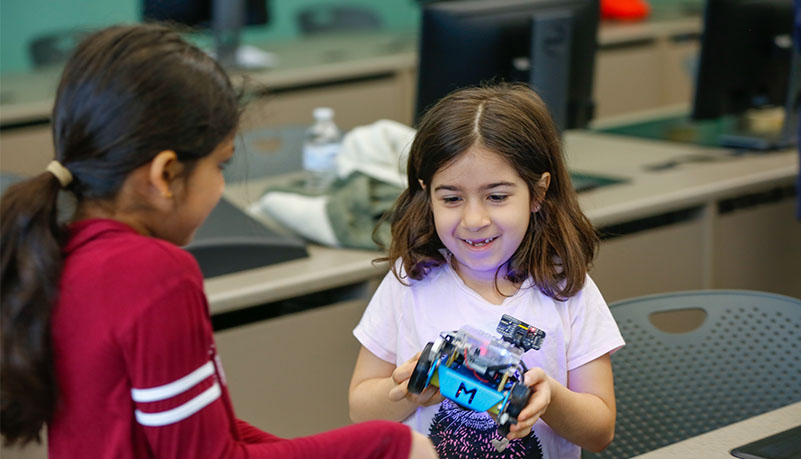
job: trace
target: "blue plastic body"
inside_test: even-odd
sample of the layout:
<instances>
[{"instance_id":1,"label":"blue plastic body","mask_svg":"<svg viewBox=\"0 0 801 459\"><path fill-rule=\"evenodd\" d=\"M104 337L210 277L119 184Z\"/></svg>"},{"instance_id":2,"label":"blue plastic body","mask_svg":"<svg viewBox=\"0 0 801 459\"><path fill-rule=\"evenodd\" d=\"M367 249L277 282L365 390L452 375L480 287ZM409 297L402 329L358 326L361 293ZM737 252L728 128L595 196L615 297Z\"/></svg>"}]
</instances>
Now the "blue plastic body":
<instances>
[{"instance_id":1,"label":"blue plastic body","mask_svg":"<svg viewBox=\"0 0 801 459\"><path fill-rule=\"evenodd\" d=\"M500 392L477 379L470 370L462 366L451 368L441 363L446 359L441 357L432 365L427 376L426 386L430 385L435 374L438 380L433 384L439 387L440 393L445 397L465 408L477 411L488 411L496 414L502 410L508 399L510 391L506 390Z\"/></svg>"},{"instance_id":2,"label":"blue plastic body","mask_svg":"<svg viewBox=\"0 0 801 459\"><path fill-rule=\"evenodd\" d=\"M439 369L439 383L440 393L447 398L464 407L476 411L487 411L503 402L505 398L505 394L488 387L482 383L469 376L451 368L442 365Z\"/></svg>"}]
</instances>

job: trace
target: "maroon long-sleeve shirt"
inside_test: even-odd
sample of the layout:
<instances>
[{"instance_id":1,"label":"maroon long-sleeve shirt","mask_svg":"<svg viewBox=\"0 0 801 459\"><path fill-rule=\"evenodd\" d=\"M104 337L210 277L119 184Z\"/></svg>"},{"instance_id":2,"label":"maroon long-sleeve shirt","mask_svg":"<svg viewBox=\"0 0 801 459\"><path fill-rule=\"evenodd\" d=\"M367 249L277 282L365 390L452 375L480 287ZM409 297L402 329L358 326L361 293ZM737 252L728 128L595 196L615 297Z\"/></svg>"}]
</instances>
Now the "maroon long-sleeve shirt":
<instances>
[{"instance_id":1,"label":"maroon long-sleeve shirt","mask_svg":"<svg viewBox=\"0 0 801 459\"><path fill-rule=\"evenodd\" d=\"M410 430L399 423L373 422L355 425L312 436L288 440L267 433L236 419L226 385L225 375L215 347L202 276L194 259L185 251L165 241L139 235L129 227L114 220L87 220L71 225L59 295L52 319L54 357L60 396L56 415L48 427L48 444L50 457L135 458L155 457L208 458L272 457L279 458L408 458L411 442Z\"/></svg>"}]
</instances>

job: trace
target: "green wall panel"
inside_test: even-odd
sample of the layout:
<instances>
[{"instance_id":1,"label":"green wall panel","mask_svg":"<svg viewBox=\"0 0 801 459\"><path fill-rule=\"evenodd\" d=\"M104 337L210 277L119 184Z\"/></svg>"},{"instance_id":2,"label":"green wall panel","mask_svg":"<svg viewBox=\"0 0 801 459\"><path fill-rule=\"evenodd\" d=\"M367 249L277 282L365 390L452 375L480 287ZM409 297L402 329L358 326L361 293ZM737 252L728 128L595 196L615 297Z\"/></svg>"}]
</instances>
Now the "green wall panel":
<instances>
[{"instance_id":1,"label":"green wall panel","mask_svg":"<svg viewBox=\"0 0 801 459\"><path fill-rule=\"evenodd\" d=\"M100 27L116 23L128 23L140 21L141 0L0 0L0 72L18 72L30 70L31 65L28 53L28 43L32 38L43 34L83 27ZM298 36L295 18L297 11L306 6L322 4L342 4L369 6L380 15L386 27L392 29L410 29L417 26L419 10L416 0L350 0L346 2L334 0L270 0L272 22L268 26L248 27L244 35L245 40L260 43L291 40Z\"/></svg>"}]
</instances>

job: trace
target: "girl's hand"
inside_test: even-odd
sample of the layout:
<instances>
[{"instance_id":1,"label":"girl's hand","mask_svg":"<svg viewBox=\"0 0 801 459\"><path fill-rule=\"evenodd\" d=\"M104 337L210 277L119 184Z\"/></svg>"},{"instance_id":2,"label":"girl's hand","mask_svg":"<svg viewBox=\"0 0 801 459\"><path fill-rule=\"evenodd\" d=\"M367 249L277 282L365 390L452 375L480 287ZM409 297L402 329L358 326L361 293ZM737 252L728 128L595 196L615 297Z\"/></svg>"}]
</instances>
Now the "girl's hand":
<instances>
[{"instance_id":1,"label":"girl's hand","mask_svg":"<svg viewBox=\"0 0 801 459\"><path fill-rule=\"evenodd\" d=\"M529 435L534 424L546 411L551 401L551 392L550 379L543 369L539 368L533 368L526 372L524 376L524 384L530 388L532 392L528 403L519 414L517 423L510 426L510 432L506 437L510 439L522 438Z\"/></svg>"},{"instance_id":2,"label":"girl's hand","mask_svg":"<svg viewBox=\"0 0 801 459\"><path fill-rule=\"evenodd\" d=\"M415 356L399 366L395 368L391 376L394 386L389 392L389 399L393 401L399 401L405 398L418 405L423 406L431 406L442 402L444 398L436 387L428 385L420 394L411 394L408 390L408 381L416 365L421 353L417 353Z\"/></svg>"}]
</instances>

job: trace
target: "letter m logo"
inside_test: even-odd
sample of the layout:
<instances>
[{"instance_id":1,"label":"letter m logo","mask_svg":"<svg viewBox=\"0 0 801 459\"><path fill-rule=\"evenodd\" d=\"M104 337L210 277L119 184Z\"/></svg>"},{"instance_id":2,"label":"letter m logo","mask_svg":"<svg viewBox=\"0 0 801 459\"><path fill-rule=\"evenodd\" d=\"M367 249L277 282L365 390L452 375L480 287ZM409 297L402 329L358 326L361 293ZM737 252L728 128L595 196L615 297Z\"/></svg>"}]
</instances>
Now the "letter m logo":
<instances>
[{"instance_id":1,"label":"letter m logo","mask_svg":"<svg viewBox=\"0 0 801 459\"><path fill-rule=\"evenodd\" d=\"M476 388L471 389L473 390L468 390L462 381L456 393L457 400L461 395L465 395L465 396L469 395L469 399L467 402L468 405L472 404L474 398L477 392Z\"/></svg>"}]
</instances>

